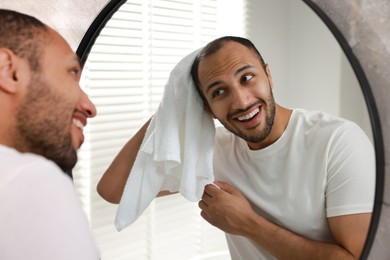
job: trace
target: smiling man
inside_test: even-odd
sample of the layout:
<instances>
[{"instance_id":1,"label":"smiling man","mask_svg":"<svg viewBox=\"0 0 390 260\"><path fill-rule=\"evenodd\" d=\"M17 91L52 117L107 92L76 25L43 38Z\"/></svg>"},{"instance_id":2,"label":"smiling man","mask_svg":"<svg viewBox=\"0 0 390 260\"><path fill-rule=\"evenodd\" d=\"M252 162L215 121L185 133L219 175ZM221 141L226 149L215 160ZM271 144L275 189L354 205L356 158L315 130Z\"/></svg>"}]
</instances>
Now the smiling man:
<instances>
[{"instance_id":1,"label":"smiling man","mask_svg":"<svg viewBox=\"0 0 390 260\"><path fill-rule=\"evenodd\" d=\"M373 148L369 140L360 128L352 122L320 112L310 112L303 109L289 109L276 104L272 93L273 83L269 67L253 44L247 39L236 37L222 37L208 44L198 56L194 63L192 73L207 110L215 118L219 120L224 127L217 129L214 153L214 174L220 189L208 184L199 205L202 217L213 225L226 232L229 248L233 259L358 259L361 254L369 227L373 205L375 173L375 158Z\"/></svg>"},{"instance_id":2,"label":"smiling man","mask_svg":"<svg viewBox=\"0 0 390 260\"><path fill-rule=\"evenodd\" d=\"M283 107L275 102L273 94L273 82L270 69L254 45L247 39L236 37L222 37L211 42L201 50L194 62L191 73L200 95L203 99L205 111L224 125L216 129L213 164L217 187L213 185L207 185L199 205L203 218L226 233L232 260L277 259L358 259L363 249L370 223L374 200L375 178L375 155L371 142L365 134L355 123L323 113ZM119 203L128 177L148 126L150 119L140 129L124 146L101 178L97 188L100 195L109 202Z\"/></svg>"},{"instance_id":3,"label":"smiling man","mask_svg":"<svg viewBox=\"0 0 390 260\"><path fill-rule=\"evenodd\" d=\"M2 207L0 218L0 259L99 259L95 243L90 231L88 222L70 179L64 172L72 169L77 161L77 150L84 141L83 128L87 123L87 119L96 116L96 108L79 86L81 70L79 60L66 41L56 32L33 17L12 11L0 9L0 174L0 203Z\"/></svg>"}]
</instances>

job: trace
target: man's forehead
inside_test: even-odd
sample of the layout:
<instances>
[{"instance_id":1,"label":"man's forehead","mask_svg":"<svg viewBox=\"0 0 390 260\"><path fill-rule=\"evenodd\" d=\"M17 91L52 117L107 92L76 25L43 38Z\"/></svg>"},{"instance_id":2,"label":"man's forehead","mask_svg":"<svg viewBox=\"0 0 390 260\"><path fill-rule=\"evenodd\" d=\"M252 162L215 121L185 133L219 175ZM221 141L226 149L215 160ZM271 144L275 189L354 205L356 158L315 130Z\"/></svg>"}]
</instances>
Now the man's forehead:
<instances>
[{"instance_id":1,"label":"man's forehead","mask_svg":"<svg viewBox=\"0 0 390 260\"><path fill-rule=\"evenodd\" d=\"M237 62L244 63L249 63L253 64L255 60L258 60L254 52L246 46L239 43L233 42L229 42L222 46L219 50L212 54L203 58L199 63L199 71L210 66L214 66L217 64L225 64L225 63L233 60Z\"/></svg>"},{"instance_id":2,"label":"man's forehead","mask_svg":"<svg viewBox=\"0 0 390 260\"><path fill-rule=\"evenodd\" d=\"M76 62L80 64L79 58L78 57L71 48L67 41L57 32L52 29L50 29L49 33L49 37L50 37L48 45L45 49L49 51L54 51L58 54L55 55L59 55L62 56L67 59L76 61Z\"/></svg>"}]
</instances>

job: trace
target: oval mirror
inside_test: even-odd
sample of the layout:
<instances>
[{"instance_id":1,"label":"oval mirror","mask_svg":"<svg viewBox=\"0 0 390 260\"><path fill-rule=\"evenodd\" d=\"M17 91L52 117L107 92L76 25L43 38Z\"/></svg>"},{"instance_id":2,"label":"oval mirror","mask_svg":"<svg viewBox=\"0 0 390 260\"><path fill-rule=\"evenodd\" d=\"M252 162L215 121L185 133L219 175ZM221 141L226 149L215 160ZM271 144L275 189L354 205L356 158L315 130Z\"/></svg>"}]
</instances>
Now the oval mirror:
<instances>
[{"instance_id":1,"label":"oval mirror","mask_svg":"<svg viewBox=\"0 0 390 260\"><path fill-rule=\"evenodd\" d=\"M388 117L390 109L388 85L390 78L388 71L390 64L390 24L389 20L390 12L387 0L354 1L346 0L303 0L314 12L306 15L311 16L315 13L322 19L336 38L342 48L358 79L368 108L371 125L372 139L375 145L377 174L374 215L362 259L387 259L390 254L390 248L387 244L390 238L390 182L385 182L390 156L383 153L389 150L390 121ZM78 46L77 52L84 64L96 39L114 13L127 1L123 0L86 0L81 2L74 0L46 0L44 6L28 0L0 1L0 7L20 11L38 17L64 35L74 49ZM79 155L83 158L78 166L82 177L76 176L77 180L76 185L94 230L98 237L98 244L102 245L103 241L100 237L113 229L104 225L112 225L114 210L103 219L95 219L94 214L100 208L107 209L107 204L100 199L96 200L95 185L100 173L94 172L93 167L99 167L104 168L107 162L84 160L90 154L85 150ZM126 257L125 249L115 247L120 240L125 244L135 244L142 251L147 242L142 239L130 240L119 233L115 233L107 236L105 244L102 248L104 259L133 259L133 256ZM262 13L269 19L265 22L270 26L276 23L281 26L270 14L281 6L281 12L288 16L291 12L285 11L290 2L285 3L278 1L260 1L250 0L247 6L248 12L255 16L261 2L265 2L266 9ZM272 62L272 71L278 76L279 88L281 88L286 71L284 66L279 63L284 60L266 49L267 42L263 39L255 44L262 44L259 49L267 55L268 62ZM365 115L361 118L342 103L337 107L343 112L345 116L363 123L362 127L368 132ZM337 98L354 100L355 94L359 100L362 94L352 84L354 92L341 90ZM217 247L213 244L207 246L224 257L223 245L217 243ZM101 145L94 143L91 150L96 158L99 158ZM130 231L140 234L151 231L146 223L142 228ZM251 24L247 32L254 36L259 24ZM301 99L298 105L317 106L307 100ZM286 102L296 102L289 99L278 93L278 98ZM348 64L345 59L341 62L337 62L338 66L350 71L350 69L339 64ZM110 255L108 251L113 248L117 252ZM357 81L350 78L342 82ZM196 240L197 244L208 239ZM111 244L107 242L110 238L114 238ZM264 29L272 35L273 31ZM293 25L299 24L299 18ZM362 115L367 114L363 108ZM92 127L87 131L94 132ZM278 16L282 20L288 18ZM141 6L143 1L137 1ZM303 8L300 2L298 8ZM112 149L112 154L117 151ZM151 1L145 1L145 5ZM305 46L311 47L305 42ZM286 36L278 39L283 40ZM156 238L151 239L156 242ZM292 0L296 2L301 0Z\"/></svg>"},{"instance_id":2,"label":"oval mirror","mask_svg":"<svg viewBox=\"0 0 390 260\"><path fill-rule=\"evenodd\" d=\"M312 110L320 110L352 120L359 124L373 142L377 139L375 129L371 124L376 112L376 107L367 110L366 101L373 102L369 87L364 79L364 71L350 65L357 62L341 34L325 14L311 1L264 0L260 1L249 0L236 3L232 10L216 1L210 1L205 4L179 3L163 5L160 1L147 4L136 1L111 1L95 20L81 43L77 52L85 64L82 83L97 106L100 115L90 125L86 144L80 152L80 162L75 169L75 184L81 195L85 194L85 207L89 210L92 226L104 259L117 259L116 257L136 257L142 258L149 254L156 255L156 259L177 259L179 255L188 259L204 259L212 256L216 259L229 259L227 248L221 232L202 222L196 206L177 196L173 198L158 198L134 225L119 233L114 228L113 223L116 207L104 202L95 191L96 184L103 172L126 141L155 110L162 94L162 90L170 70L180 58L218 36L225 35L235 35L247 37L253 41L270 65L275 85L274 92L277 102L290 107L300 107ZM163 242L174 232L173 223L180 224L175 237L179 237L179 241L172 241L172 249ZM175 218L170 217L174 212L182 212ZM178 243L182 244L180 252L175 251ZM177 235L184 232L192 235L185 237ZM375 231L375 224L371 229L370 238ZM362 73L358 79L355 73ZM85 182L89 188L85 192ZM369 242L364 252L368 252ZM195 17L187 19L195 13ZM202 241L197 244L192 241Z\"/></svg>"}]
</instances>

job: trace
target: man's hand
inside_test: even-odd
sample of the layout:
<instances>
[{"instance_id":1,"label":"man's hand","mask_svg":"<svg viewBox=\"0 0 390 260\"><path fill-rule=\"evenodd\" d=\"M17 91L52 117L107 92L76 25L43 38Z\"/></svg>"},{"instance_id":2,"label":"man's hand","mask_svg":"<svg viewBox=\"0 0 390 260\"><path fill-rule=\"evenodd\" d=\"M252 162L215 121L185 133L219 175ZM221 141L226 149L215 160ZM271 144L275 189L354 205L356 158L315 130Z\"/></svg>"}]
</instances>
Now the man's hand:
<instances>
[{"instance_id":1,"label":"man's hand","mask_svg":"<svg viewBox=\"0 0 390 260\"><path fill-rule=\"evenodd\" d=\"M249 202L241 192L224 182L216 182L215 183L218 187L211 185L207 185L201 200L198 205L202 211L201 215L206 221L227 233L243 236L251 240L279 259L354 259L358 259L361 253L369 226L371 214L367 213L349 215L334 217L328 219L331 231L335 239L336 243L330 243L312 240L298 235L286 229L280 227L272 223L255 213Z\"/></svg>"},{"instance_id":2,"label":"man's hand","mask_svg":"<svg viewBox=\"0 0 390 260\"><path fill-rule=\"evenodd\" d=\"M243 223L247 223L254 214L256 214L253 210L249 202L240 191L234 188L227 183L215 181L215 183L218 187L211 185L207 185L201 200L198 205L202 211L201 216L211 224L224 231L225 232L236 235L243 235L244 229Z\"/></svg>"}]
</instances>

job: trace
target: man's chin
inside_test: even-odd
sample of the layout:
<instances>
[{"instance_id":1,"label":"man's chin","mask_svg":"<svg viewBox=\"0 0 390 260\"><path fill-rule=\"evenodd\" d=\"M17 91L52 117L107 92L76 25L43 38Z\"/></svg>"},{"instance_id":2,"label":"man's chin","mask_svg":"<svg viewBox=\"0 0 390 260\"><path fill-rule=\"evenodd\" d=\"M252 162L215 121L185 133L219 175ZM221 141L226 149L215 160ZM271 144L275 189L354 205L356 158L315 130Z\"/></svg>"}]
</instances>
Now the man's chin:
<instances>
[{"instance_id":1,"label":"man's chin","mask_svg":"<svg viewBox=\"0 0 390 260\"><path fill-rule=\"evenodd\" d=\"M71 172L74 167L77 161L77 156L76 159L72 160L63 161L56 163L61 169L62 171L67 172Z\"/></svg>"},{"instance_id":2,"label":"man's chin","mask_svg":"<svg viewBox=\"0 0 390 260\"><path fill-rule=\"evenodd\" d=\"M71 133L72 141L72 145L75 150L78 150L81 146L84 141L84 137L83 130L79 128L78 128L73 125L72 128Z\"/></svg>"},{"instance_id":3,"label":"man's chin","mask_svg":"<svg viewBox=\"0 0 390 260\"><path fill-rule=\"evenodd\" d=\"M76 164L77 162L77 154L76 149L72 149L67 152L67 153L62 155L62 156L56 158L52 158L52 161L56 163L62 170L62 171L66 172L71 171Z\"/></svg>"},{"instance_id":4,"label":"man's chin","mask_svg":"<svg viewBox=\"0 0 390 260\"><path fill-rule=\"evenodd\" d=\"M73 138L72 142L72 146L75 151L76 151L80 148L83 143L83 141L81 140L79 140L75 138Z\"/></svg>"}]
</instances>

